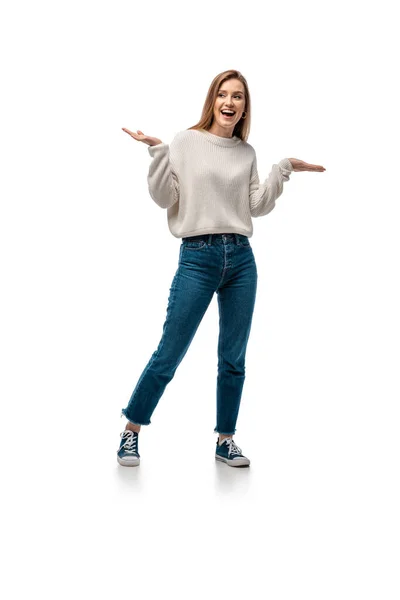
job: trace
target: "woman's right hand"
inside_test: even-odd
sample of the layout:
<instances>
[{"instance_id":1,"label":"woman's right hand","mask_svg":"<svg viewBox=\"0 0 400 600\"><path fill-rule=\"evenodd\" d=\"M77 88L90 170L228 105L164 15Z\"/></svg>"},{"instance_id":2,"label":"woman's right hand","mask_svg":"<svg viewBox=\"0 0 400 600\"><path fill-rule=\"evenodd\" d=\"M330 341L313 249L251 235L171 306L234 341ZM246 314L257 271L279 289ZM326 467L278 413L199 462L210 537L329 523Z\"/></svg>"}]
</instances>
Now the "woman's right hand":
<instances>
[{"instance_id":1,"label":"woman's right hand","mask_svg":"<svg viewBox=\"0 0 400 600\"><path fill-rule=\"evenodd\" d=\"M137 129L137 133L131 131L125 128L122 128L122 130L129 134L132 137L137 140L145 143L149 145L150 146L154 146L162 143L162 141L157 138L145 135L142 131L138 130Z\"/></svg>"}]
</instances>

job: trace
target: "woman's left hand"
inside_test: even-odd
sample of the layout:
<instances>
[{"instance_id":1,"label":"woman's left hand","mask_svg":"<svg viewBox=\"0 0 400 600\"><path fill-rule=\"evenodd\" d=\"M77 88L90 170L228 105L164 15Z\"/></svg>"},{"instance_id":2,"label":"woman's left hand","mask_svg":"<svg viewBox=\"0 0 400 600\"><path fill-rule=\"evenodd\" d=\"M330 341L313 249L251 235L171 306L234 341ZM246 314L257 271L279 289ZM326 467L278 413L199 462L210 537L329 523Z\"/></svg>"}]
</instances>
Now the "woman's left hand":
<instances>
[{"instance_id":1,"label":"woman's left hand","mask_svg":"<svg viewBox=\"0 0 400 600\"><path fill-rule=\"evenodd\" d=\"M292 158L288 158L291 163L294 171L311 171L322 172L326 170L323 166L311 164L305 162L298 159Z\"/></svg>"}]
</instances>

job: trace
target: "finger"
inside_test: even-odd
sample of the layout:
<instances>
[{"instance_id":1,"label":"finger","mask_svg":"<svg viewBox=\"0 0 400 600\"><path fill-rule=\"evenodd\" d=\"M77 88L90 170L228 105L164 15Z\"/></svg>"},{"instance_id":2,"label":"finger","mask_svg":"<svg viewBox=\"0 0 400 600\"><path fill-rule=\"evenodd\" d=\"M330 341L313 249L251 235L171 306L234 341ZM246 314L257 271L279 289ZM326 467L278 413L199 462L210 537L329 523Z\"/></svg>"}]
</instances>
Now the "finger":
<instances>
[{"instance_id":1,"label":"finger","mask_svg":"<svg viewBox=\"0 0 400 600\"><path fill-rule=\"evenodd\" d=\"M134 132L127 130L126 130L133 139L140 141L141 138L145 136L142 136Z\"/></svg>"},{"instance_id":2,"label":"finger","mask_svg":"<svg viewBox=\"0 0 400 600\"><path fill-rule=\"evenodd\" d=\"M138 130L138 133L133 132L126 128L122 128L125 132L132 136L133 138L137 140L142 136L144 135L143 133Z\"/></svg>"},{"instance_id":3,"label":"finger","mask_svg":"<svg viewBox=\"0 0 400 600\"><path fill-rule=\"evenodd\" d=\"M326 169L323 166L319 165L309 165L309 169L307 170L314 171L323 171Z\"/></svg>"}]
</instances>

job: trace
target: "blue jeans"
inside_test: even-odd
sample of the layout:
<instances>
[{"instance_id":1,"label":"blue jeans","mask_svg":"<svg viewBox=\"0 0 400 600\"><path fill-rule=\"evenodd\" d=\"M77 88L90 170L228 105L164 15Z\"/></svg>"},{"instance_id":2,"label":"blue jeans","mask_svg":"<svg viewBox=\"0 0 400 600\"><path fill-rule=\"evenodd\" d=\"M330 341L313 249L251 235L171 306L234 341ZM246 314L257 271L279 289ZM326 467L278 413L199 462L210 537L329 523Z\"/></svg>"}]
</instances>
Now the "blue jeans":
<instances>
[{"instance_id":1,"label":"blue jeans","mask_svg":"<svg viewBox=\"0 0 400 600\"><path fill-rule=\"evenodd\" d=\"M218 369L216 393L216 424L214 432L232 436L236 430L236 425L245 377L245 355L250 332L257 288L257 268L250 242L246 236L234 233L208 234L183 238L181 242L178 267L171 285L166 317L160 342L141 375L126 407L121 414L134 424L150 425L150 418L167 386L186 353L215 292L218 298L219 316Z\"/></svg>"}]
</instances>

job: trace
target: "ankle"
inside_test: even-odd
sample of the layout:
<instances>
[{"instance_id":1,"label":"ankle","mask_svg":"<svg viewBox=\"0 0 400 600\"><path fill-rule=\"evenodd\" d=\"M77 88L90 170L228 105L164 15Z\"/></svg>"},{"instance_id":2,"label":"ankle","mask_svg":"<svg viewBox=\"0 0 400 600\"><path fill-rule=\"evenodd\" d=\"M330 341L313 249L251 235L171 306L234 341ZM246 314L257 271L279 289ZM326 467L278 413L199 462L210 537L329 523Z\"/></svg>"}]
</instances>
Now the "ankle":
<instances>
[{"instance_id":1,"label":"ankle","mask_svg":"<svg viewBox=\"0 0 400 600\"><path fill-rule=\"evenodd\" d=\"M126 425L125 430L131 430L131 431L139 433L141 428L141 426L128 422Z\"/></svg>"},{"instance_id":2,"label":"ankle","mask_svg":"<svg viewBox=\"0 0 400 600\"><path fill-rule=\"evenodd\" d=\"M229 435L219 435L218 440L218 444L221 445L226 438L229 438L233 436Z\"/></svg>"}]
</instances>

